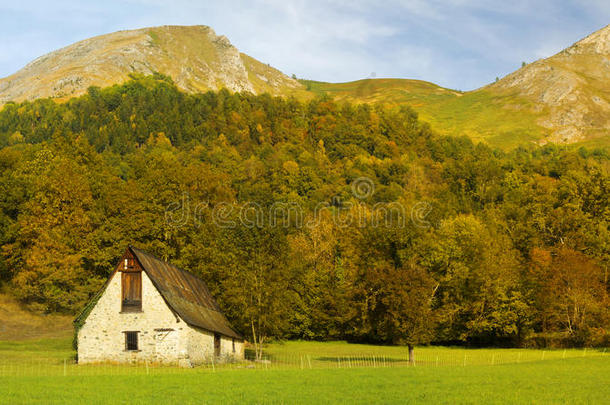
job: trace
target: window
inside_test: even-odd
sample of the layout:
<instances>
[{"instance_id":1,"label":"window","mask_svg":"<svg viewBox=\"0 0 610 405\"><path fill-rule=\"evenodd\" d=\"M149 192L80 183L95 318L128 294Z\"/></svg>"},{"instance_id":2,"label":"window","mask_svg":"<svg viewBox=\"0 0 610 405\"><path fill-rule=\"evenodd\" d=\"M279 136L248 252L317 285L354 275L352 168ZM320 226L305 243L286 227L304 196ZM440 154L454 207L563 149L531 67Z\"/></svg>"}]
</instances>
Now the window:
<instances>
[{"instance_id":1,"label":"window","mask_svg":"<svg viewBox=\"0 0 610 405\"><path fill-rule=\"evenodd\" d=\"M134 331L130 331L128 332L124 332L125 336L125 350L130 351L135 351L139 350L138 347L138 333L140 332Z\"/></svg>"},{"instance_id":2,"label":"window","mask_svg":"<svg viewBox=\"0 0 610 405\"><path fill-rule=\"evenodd\" d=\"M234 353L236 352L235 343L235 338L232 338L232 352Z\"/></svg>"},{"instance_id":3,"label":"window","mask_svg":"<svg viewBox=\"0 0 610 405\"><path fill-rule=\"evenodd\" d=\"M142 289L141 272L122 272L122 312L140 312L142 308L142 300L141 302Z\"/></svg>"},{"instance_id":4,"label":"window","mask_svg":"<svg viewBox=\"0 0 610 405\"><path fill-rule=\"evenodd\" d=\"M219 357L221 353L221 339L220 334L216 333L214 335L214 351L215 357Z\"/></svg>"}]
</instances>

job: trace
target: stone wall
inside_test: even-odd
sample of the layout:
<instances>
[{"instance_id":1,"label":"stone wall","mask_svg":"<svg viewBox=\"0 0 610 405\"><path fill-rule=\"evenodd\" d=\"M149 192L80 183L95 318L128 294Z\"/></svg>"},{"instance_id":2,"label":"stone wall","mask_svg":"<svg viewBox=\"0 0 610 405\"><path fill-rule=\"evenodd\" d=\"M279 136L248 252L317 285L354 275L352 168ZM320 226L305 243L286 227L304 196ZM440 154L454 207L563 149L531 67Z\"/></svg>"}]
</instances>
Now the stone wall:
<instances>
[{"instance_id":1,"label":"stone wall","mask_svg":"<svg viewBox=\"0 0 610 405\"><path fill-rule=\"evenodd\" d=\"M90 313L78 334L78 355L79 363L99 362L103 361L126 362L140 362L147 361L151 362L168 363L175 362L187 355L186 333L187 325L176 316L168 307L163 299L146 274L142 271L142 312L134 313L121 313L121 273L117 271L110 281L106 290ZM138 351L126 351L125 344L125 331L138 331Z\"/></svg>"},{"instance_id":2,"label":"stone wall","mask_svg":"<svg viewBox=\"0 0 610 405\"><path fill-rule=\"evenodd\" d=\"M194 365L200 364L211 361L214 354L214 334L211 332L192 327L188 325L185 331L187 339L187 351L189 355L190 362Z\"/></svg>"},{"instance_id":3,"label":"stone wall","mask_svg":"<svg viewBox=\"0 0 610 405\"><path fill-rule=\"evenodd\" d=\"M243 359L244 355L243 342L236 339L234 340L235 348L235 352L233 352L233 339L229 337L221 336L221 359L225 360L238 359Z\"/></svg>"},{"instance_id":4,"label":"stone wall","mask_svg":"<svg viewBox=\"0 0 610 405\"><path fill-rule=\"evenodd\" d=\"M197 328L188 326L187 335L187 349L191 363L194 365L211 362L214 355L214 333ZM233 352L233 339L225 336L221 336L221 340L220 357L213 361L220 362L231 361L237 359L244 359L243 342L235 339L235 352Z\"/></svg>"}]
</instances>

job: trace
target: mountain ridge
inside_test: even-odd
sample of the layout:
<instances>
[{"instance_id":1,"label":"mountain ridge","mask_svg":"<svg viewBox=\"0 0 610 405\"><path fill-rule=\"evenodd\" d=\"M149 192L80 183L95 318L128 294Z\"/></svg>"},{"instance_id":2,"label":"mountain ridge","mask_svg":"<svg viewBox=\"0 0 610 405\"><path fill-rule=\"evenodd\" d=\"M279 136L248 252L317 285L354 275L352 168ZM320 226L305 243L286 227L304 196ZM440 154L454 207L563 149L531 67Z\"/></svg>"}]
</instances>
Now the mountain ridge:
<instances>
[{"instance_id":1,"label":"mountain ridge","mask_svg":"<svg viewBox=\"0 0 610 405\"><path fill-rule=\"evenodd\" d=\"M405 79L372 79L343 83L312 82L307 85L319 94L327 94L342 100L353 102L376 102L405 103L413 106L424 120L432 124L434 129L445 134L462 135L506 149L529 143L542 145L550 142L564 144L581 144L610 147L610 26L606 26L554 55L531 63L497 81L468 92L451 91L431 83L413 84L417 81ZM422 86L428 86L428 91L421 91Z\"/></svg>"},{"instance_id":2,"label":"mountain ridge","mask_svg":"<svg viewBox=\"0 0 610 405\"><path fill-rule=\"evenodd\" d=\"M537 123L553 133L545 140L560 143L572 143L586 138L606 135L610 134L610 59L610 24L548 58L540 59L483 88L493 91L510 92L529 99L535 103L534 110L539 111L548 108L548 114Z\"/></svg>"},{"instance_id":3,"label":"mountain ridge","mask_svg":"<svg viewBox=\"0 0 610 405\"><path fill-rule=\"evenodd\" d=\"M90 85L102 87L127 81L131 73L151 74L157 72L169 75L180 89L190 92L216 90L224 87L231 91L246 91L254 93L289 94L299 91L302 87L297 81L270 67L259 62L237 50L224 35L216 35L212 28L205 26L162 26L119 31L82 40L39 57L15 73L0 80L0 105L10 101L21 101L49 97L61 100L83 94Z\"/></svg>"},{"instance_id":4,"label":"mountain ridge","mask_svg":"<svg viewBox=\"0 0 610 405\"><path fill-rule=\"evenodd\" d=\"M610 146L610 25L602 28L549 58L539 59L492 83L472 91L462 92L444 88L429 82L406 79L368 79L343 83L327 83L308 80L296 80L240 51L224 36L216 34L211 27L199 26L164 26L120 31L86 39L39 57L14 74L0 80L0 105L10 101L21 101L49 97L62 101L84 93L89 86L105 87L126 81L132 73L152 74L158 72L171 77L180 89L191 93L225 88L233 92L269 93L278 96L293 96L302 100L326 94L341 100L359 103L366 102L410 105L440 133L468 136L475 140L506 148L533 142L537 144L593 142L605 146Z\"/></svg>"}]
</instances>

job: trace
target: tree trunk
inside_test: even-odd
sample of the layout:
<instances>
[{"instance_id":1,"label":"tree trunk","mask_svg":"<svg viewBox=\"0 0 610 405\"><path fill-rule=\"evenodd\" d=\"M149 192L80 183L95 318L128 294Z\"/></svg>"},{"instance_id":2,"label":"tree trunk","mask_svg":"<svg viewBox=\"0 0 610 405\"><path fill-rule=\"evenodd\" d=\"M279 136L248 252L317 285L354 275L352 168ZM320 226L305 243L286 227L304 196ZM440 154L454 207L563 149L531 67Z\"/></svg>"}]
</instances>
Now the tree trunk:
<instances>
[{"instance_id":1,"label":"tree trunk","mask_svg":"<svg viewBox=\"0 0 610 405\"><path fill-rule=\"evenodd\" d=\"M414 365L415 363L414 351L414 347L412 344L408 344L408 361L410 365Z\"/></svg>"},{"instance_id":2,"label":"tree trunk","mask_svg":"<svg viewBox=\"0 0 610 405\"><path fill-rule=\"evenodd\" d=\"M252 330L253 340L255 351L255 360L259 360L259 346L257 340L257 338L254 325L254 321L252 319L251 324Z\"/></svg>"}]
</instances>

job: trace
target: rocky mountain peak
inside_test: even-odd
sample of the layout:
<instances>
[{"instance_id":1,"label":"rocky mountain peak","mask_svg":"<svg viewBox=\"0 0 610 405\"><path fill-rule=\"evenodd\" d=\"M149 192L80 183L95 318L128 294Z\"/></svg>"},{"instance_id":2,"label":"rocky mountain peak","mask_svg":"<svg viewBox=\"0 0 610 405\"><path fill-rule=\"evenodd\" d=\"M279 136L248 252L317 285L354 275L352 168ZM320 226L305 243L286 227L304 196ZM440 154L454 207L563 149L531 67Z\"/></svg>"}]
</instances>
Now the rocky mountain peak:
<instances>
[{"instance_id":1,"label":"rocky mountain peak","mask_svg":"<svg viewBox=\"0 0 610 405\"><path fill-rule=\"evenodd\" d=\"M0 105L10 101L20 101L46 97L65 99L82 94L91 86L108 86L128 80L130 73L150 74L156 71L172 77L177 86L188 92L226 89L237 92L284 94L300 90L301 84L278 71L240 52L225 36L218 35L208 26L198 25L194 26L164 26L122 31L86 39L39 57L14 74L0 80Z\"/></svg>"},{"instance_id":2,"label":"rocky mountain peak","mask_svg":"<svg viewBox=\"0 0 610 405\"><path fill-rule=\"evenodd\" d=\"M533 62L487 87L491 90L520 97L530 103L533 111L542 115L537 123L548 130L548 136L544 141L567 143L608 135L610 131L610 26L607 26L551 57Z\"/></svg>"}]
</instances>

